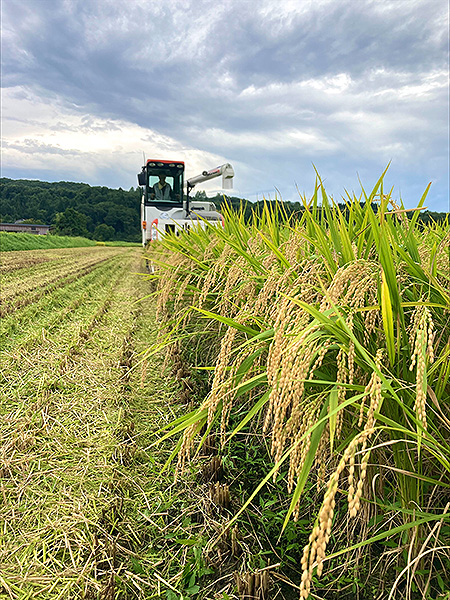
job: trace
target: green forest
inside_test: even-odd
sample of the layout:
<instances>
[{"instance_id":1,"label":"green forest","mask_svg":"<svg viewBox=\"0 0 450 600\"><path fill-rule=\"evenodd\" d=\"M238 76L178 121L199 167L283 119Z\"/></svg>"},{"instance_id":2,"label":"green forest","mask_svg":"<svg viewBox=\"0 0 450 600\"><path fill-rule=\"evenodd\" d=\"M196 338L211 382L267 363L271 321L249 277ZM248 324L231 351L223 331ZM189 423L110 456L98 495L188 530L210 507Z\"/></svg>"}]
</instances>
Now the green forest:
<instances>
[{"instance_id":1,"label":"green forest","mask_svg":"<svg viewBox=\"0 0 450 600\"><path fill-rule=\"evenodd\" d=\"M117 240L128 241L140 241L140 194L138 189L124 190L63 181L53 183L31 180L16 180L1 178L1 222L13 223L19 220L31 221L51 225L55 234L87 237L103 241Z\"/></svg>"},{"instance_id":2,"label":"green forest","mask_svg":"<svg viewBox=\"0 0 450 600\"><path fill-rule=\"evenodd\" d=\"M11 223L22 221L46 224L52 226L52 233L59 235L80 236L101 241L119 241L139 242L141 238L140 223L140 189L132 187L128 190L110 188L103 186L91 186L87 184L62 181L53 183L35 180L15 180L1 177L0 218L2 222ZM193 200L208 200L214 202L219 211L224 203L230 204L234 210L242 211L246 221L250 220L252 212L261 213L264 201L252 203L237 197L218 195L208 199L204 191L199 191L193 196ZM283 202L287 216L302 213L302 202ZM430 220L441 221L446 214L426 211L419 216L424 223Z\"/></svg>"}]
</instances>

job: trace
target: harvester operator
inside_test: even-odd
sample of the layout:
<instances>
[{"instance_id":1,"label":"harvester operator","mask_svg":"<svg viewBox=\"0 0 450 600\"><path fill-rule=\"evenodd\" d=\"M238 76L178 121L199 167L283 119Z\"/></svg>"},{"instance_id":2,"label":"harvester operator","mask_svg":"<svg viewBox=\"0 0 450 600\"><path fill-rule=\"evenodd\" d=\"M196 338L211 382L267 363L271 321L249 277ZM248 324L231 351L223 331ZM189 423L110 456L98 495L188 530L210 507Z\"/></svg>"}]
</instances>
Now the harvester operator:
<instances>
[{"instance_id":1,"label":"harvester operator","mask_svg":"<svg viewBox=\"0 0 450 600\"><path fill-rule=\"evenodd\" d=\"M159 175L159 181L152 187L152 191L150 195L151 199L162 200L172 200L172 189L169 183L165 182L166 176L164 175Z\"/></svg>"}]
</instances>

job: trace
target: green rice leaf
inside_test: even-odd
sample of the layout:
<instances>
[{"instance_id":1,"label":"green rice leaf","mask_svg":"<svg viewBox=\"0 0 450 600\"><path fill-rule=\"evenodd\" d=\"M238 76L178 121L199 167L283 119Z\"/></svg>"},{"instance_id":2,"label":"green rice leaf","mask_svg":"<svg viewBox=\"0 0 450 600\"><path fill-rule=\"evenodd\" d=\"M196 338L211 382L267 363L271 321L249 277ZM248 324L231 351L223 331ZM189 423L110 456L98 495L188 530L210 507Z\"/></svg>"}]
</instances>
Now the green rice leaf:
<instances>
[{"instance_id":1,"label":"green rice leaf","mask_svg":"<svg viewBox=\"0 0 450 600\"><path fill-rule=\"evenodd\" d=\"M156 441L152 445L157 445L169 438L186 429L190 426L197 422L206 422L208 412L206 408L192 413L191 413L189 417L183 420L170 431Z\"/></svg>"},{"instance_id":2,"label":"green rice leaf","mask_svg":"<svg viewBox=\"0 0 450 600\"><path fill-rule=\"evenodd\" d=\"M246 415L235 428L227 438L228 443L238 432L242 430L249 421L262 409L269 399L270 395L270 390L268 390L248 412Z\"/></svg>"},{"instance_id":3,"label":"green rice leaf","mask_svg":"<svg viewBox=\"0 0 450 600\"><path fill-rule=\"evenodd\" d=\"M392 309L389 290L385 276L384 271L382 271L381 298L382 317L390 364L394 366L395 356L395 344L394 327Z\"/></svg>"},{"instance_id":4,"label":"green rice leaf","mask_svg":"<svg viewBox=\"0 0 450 600\"><path fill-rule=\"evenodd\" d=\"M338 395L338 390L336 384L332 389L329 394L329 406L330 410L329 419L330 445L330 452L333 453L334 443L334 439L336 427L337 419Z\"/></svg>"},{"instance_id":5,"label":"green rice leaf","mask_svg":"<svg viewBox=\"0 0 450 600\"><path fill-rule=\"evenodd\" d=\"M192 309L202 314L206 317L213 320L223 323L233 328L246 333L252 336L252 337L258 335L260 332L233 319L228 317L225 317L216 313L211 312L207 310L192 306Z\"/></svg>"}]
</instances>

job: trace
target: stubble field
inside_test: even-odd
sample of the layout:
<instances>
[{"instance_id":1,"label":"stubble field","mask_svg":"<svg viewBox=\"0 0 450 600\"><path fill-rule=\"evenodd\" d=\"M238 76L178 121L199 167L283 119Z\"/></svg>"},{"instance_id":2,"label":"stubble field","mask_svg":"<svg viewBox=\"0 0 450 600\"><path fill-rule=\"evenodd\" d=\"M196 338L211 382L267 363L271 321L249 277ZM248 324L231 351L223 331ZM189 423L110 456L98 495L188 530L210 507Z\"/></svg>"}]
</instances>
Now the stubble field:
<instances>
[{"instance_id":1,"label":"stubble field","mask_svg":"<svg viewBox=\"0 0 450 600\"><path fill-rule=\"evenodd\" d=\"M166 404L178 388L173 378L161 379L161 365L157 358L142 364L139 353L151 343L155 328L150 303L135 302L149 291L139 272L141 268L140 249L98 247L14 252L5 254L1 265L2 285L0 443L0 597L14 599L37 598L156 598L170 583L169 564L164 558L168 509L177 501L169 480L158 476L165 459L164 449L148 451L155 431L175 414Z\"/></svg>"}]
</instances>

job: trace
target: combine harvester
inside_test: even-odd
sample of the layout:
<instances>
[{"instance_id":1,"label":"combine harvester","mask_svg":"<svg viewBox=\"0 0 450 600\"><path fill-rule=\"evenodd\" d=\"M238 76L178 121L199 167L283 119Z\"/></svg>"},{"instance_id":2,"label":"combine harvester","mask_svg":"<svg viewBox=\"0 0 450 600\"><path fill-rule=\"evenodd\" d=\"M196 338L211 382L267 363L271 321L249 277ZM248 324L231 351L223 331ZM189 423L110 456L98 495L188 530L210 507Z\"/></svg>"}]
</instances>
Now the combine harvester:
<instances>
[{"instance_id":1,"label":"combine harvester","mask_svg":"<svg viewBox=\"0 0 450 600\"><path fill-rule=\"evenodd\" d=\"M218 225L223 223L223 218L216 210L214 203L193 201L192 206L190 200L189 193L196 184L218 177L222 175L222 189L232 189L234 173L233 167L227 163L191 178L184 184L185 162L149 159L138 175L138 181L143 190L141 205L142 241L144 248L150 242L160 239L166 234L172 232L176 233L184 229L189 229L194 226L205 227L209 224ZM186 195L183 194L186 187Z\"/></svg>"}]
</instances>

